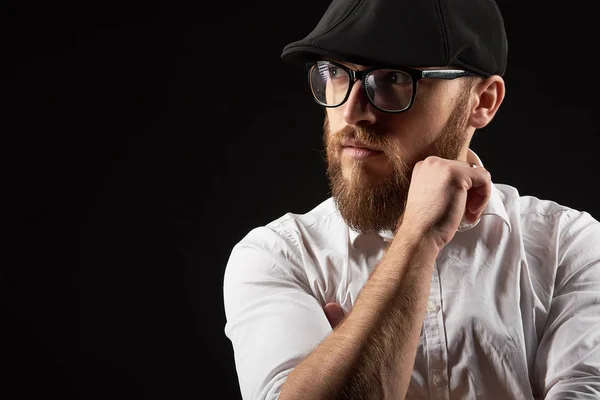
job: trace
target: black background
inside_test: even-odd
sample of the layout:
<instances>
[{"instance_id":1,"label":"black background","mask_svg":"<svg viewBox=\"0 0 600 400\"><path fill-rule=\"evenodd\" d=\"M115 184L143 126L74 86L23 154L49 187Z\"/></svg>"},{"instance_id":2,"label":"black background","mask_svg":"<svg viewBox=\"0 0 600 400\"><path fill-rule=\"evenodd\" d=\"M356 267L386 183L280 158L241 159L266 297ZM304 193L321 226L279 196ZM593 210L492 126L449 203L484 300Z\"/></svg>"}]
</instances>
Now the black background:
<instances>
[{"instance_id":1,"label":"black background","mask_svg":"<svg viewBox=\"0 0 600 400\"><path fill-rule=\"evenodd\" d=\"M322 112L310 98L303 69L285 64L278 58L284 45L307 34L328 5L326 1L199 2L90 0L41 2L5 0L0 4L2 64L0 87L1 96L4 253L9 256L1 269L1 353L0 398L27 399L41 395L65 399L240 399L231 346L223 331L222 276L230 249L250 229L288 212L305 213L329 195L321 151ZM491 125L477 133L472 144L496 182L512 184L524 194L551 199L600 217L597 198L598 152L597 37L595 15L542 1L499 1L505 17L509 42L506 100Z\"/></svg>"}]
</instances>

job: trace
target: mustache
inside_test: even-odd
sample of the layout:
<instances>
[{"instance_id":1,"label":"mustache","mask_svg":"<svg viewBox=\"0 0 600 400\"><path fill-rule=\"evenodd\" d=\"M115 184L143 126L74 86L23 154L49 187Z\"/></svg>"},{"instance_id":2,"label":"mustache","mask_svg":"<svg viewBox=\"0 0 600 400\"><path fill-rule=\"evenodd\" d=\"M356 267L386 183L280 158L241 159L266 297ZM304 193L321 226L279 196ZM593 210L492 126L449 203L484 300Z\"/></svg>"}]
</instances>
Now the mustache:
<instances>
[{"instance_id":1,"label":"mustache","mask_svg":"<svg viewBox=\"0 0 600 400\"><path fill-rule=\"evenodd\" d=\"M377 127L353 125L347 125L343 128L333 133L329 130L328 121L325 125L325 132L326 146L332 154L336 154L336 149L346 140L357 140L362 142L368 147L381 149L387 157L388 161L393 164L394 168L397 172L394 179L400 179L402 184L409 184L406 180L411 176L414 165L408 164L402 157L403 153L399 146L395 143L385 134L381 133L381 128L377 130ZM326 153L324 159L329 162Z\"/></svg>"},{"instance_id":2,"label":"mustache","mask_svg":"<svg viewBox=\"0 0 600 400\"><path fill-rule=\"evenodd\" d=\"M383 149L384 152L389 153L392 149L392 145L386 136L378 133L375 129L369 127L353 125L347 125L332 136L336 143L340 143L346 140L354 139L359 141L370 147L379 148Z\"/></svg>"}]
</instances>

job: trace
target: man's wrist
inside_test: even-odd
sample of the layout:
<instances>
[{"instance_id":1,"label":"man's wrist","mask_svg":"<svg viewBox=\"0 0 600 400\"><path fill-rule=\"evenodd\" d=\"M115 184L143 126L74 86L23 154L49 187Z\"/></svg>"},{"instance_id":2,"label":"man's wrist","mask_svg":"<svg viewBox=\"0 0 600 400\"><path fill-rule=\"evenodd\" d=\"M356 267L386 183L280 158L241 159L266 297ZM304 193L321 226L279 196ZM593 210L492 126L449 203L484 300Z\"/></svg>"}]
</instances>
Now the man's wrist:
<instances>
[{"instance_id":1,"label":"man's wrist","mask_svg":"<svg viewBox=\"0 0 600 400\"><path fill-rule=\"evenodd\" d=\"M414 252L435 253L436 257L443 246L443 244L438 242L432 234L422 229L415 228L413 224L409 224L403 221L398 228L390 245L396 248L408 250L410 253Z\"/></svg>"}]
</instances>

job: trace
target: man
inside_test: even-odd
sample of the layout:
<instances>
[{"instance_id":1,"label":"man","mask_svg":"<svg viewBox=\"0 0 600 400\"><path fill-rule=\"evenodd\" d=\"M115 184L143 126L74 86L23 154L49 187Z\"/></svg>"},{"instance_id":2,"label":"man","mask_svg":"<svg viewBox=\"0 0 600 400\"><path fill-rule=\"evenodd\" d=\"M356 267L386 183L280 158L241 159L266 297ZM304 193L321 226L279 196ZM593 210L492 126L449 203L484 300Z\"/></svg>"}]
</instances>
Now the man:
<instances>
[{"instance_id":1,"label":"man","mask_svg":"<svg viewBox=\"0 0 600 400\"><path fill-rule=\"evenodd\" d=\"M253 230L233 248L224 276L225 332L231 340L243 399L600 399L600 223L585 212L522 194L509 185L492 183L491 176L469 145L475 131L491 123L504 98L507 45L502 15L492 0L334 0L310 35L285 47L281 57L290 62L306 63L313 96L325 109L324 139L332 197L303 215L289 214Z\"/></svg>"}]
</instances>

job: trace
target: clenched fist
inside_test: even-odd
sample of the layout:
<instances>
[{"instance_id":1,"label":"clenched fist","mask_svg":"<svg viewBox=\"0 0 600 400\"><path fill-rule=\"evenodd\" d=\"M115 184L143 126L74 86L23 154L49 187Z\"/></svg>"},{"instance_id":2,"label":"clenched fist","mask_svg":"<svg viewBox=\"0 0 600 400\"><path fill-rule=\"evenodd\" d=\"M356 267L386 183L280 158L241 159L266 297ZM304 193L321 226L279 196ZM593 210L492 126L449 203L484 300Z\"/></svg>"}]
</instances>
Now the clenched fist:
<instances>
[{"instance_id":1,"label":"clenched fist","mask_svg":"<svg viewBox=\"0 0 600 400\"><path fill-rule=\"evenodd\" d=\"M402 228L433 239L441 250L454 236L463 217L469 222L474 222L479 218L491 195L491 175L484 167L473 168L472 164L462 161L450 160L434 156L430 156L415 165L407 198L406 208L401 223Z\"/></svg>"}]
</instances>

